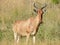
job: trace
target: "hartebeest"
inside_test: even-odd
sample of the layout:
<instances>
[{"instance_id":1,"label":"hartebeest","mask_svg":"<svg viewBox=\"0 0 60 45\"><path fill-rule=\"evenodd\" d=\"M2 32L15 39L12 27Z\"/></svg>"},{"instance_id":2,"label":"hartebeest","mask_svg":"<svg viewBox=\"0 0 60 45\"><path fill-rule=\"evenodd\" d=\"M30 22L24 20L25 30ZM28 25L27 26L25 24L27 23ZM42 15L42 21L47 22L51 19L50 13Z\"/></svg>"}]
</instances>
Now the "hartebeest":
<instances>
[{"instance_id":1,"label":"hartebeest","mask_svg":"<svg viewBox=\"0 0 60 45\"><path fill-rule=\"evenodd\" d=\"M35 17L30 17L29 19L25 20L16 21L13 25L13 27L14 37L17 42L19 41L19 35L22 36L26 36L27 38L26 39L26 43L27 43L30 35L34 36L33 37L33 44L35 44L35 35L37 31L37 29L39 25L42 21L42 17L43 11L42 9L46 6L44 6L40 9L37 9L37 16Z\"/></svg>"}]
</instances>

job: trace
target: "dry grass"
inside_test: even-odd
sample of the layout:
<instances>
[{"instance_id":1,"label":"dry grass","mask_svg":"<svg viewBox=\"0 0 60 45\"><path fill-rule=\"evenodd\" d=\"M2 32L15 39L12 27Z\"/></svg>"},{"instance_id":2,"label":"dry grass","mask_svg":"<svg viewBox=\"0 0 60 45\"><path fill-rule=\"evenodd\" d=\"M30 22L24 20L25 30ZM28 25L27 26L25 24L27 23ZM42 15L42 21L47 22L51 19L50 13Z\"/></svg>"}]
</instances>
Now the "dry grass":
<instances>
[{"instance_id":1,"label":"dry grass","mask_svg":"<svg viewBox=\"0 0 60 45\"><path fill-rule=\"evenodd\" d=\"M37 15L32 15L33 9L32 11L33 6L30 4L33 3L28 0L24 1L25 0L17 0L19 1L15 0L0 0L0 45L15 45L15 42L13 40L13 35L12 28L12 24L17 20L25 20L32 16L34 17L35 16ZM60 9L58 5L53 5L51 2L51 0L47 1L49 0L46 0L48 4L47 8L45 9L48 10L44 13L43 18L43 24L40 25L38 32L36 36L36 45L60 45L59 41L60 43ZM20 40L19 45L25 45L25 38L24 38ZM30 38L29 43L29 45L32 45L32 38ZM38 0L37 1L37 2L41 2L42 4L42 1ZM49 3L49 1L50 1L50 2ZM31 8L31 6L32 6L32 7Z\"/></svg>"},{"instance_id":2,"label":"dry grass","mask_svg":"<svg viewBox=\"0 0 60 45\"><path fill-rule=\"evenodd\" d=\"M36 41L35 45L60 45L60 41L58 40L52 41L54 40L51 40L47 41ZM3 40L0 42L0 45L25 45L27 44L23 41L22 43L21 40L18 44L13 41ZM32 42L32 40L30 40L28 44L29 45L33 45Z\"/></svg>"}]
</instances>

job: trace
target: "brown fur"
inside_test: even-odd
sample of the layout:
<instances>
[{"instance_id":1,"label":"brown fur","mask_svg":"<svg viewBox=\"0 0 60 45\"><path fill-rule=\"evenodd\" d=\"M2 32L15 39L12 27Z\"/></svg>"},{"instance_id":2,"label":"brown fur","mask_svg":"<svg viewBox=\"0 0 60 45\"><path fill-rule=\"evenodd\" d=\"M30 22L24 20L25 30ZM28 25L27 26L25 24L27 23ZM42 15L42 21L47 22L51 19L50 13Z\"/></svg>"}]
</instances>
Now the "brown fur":
<instances>
[{"instance_id":1,"label":"brown fur","mask_svg":"<svg viewBox=\"0 0 60 45\"><path fill-rule=\"evenodd\" d=\"M34 35L33 36L36 34L38 26L42 21L42 17L43 11L40 9L39 9L36 17L30 17L30 18L26 20L16 21L13 25L13 32L14 32L20 35L21 36L26 36L27 37L27 41L28 43L28 39L30 35Z\"/></svg>"},{"instance_id":2,"label":"brown fur","mask_svg":"<svg viewBox=\"0 0 60 45\"><path fill-rule=\"evenodd\" d=\"M42 21L42 10L38 10L38 13L36 17L32 17L27 20L16 21L13 26L13 31L23 36L27 36L28 32L30 34L35 31L36 34L36 30L38 26Z\"/></svg>"}]
</instances>

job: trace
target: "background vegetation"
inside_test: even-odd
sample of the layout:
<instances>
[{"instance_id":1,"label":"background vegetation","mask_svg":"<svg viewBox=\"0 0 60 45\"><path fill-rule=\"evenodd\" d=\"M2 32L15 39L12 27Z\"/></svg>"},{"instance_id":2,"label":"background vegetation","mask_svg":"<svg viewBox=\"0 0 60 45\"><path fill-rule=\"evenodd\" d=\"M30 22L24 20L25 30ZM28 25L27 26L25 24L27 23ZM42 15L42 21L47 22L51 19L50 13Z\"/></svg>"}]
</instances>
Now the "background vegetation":
<instances>
[{"instance_id":1,"label":"background vegetation","mask_svg":"<svg viewBox=\"0 0 60 45\"><path fill-rule=\"evenodd\" d=\"M33 16L37 16L36 15L33 11L34 6L33 8L33 2L34 0L0 0L0 45L13 45L13 41L14 43L13 38L12 24L17 20L25 20L32 16L35 17ZM46 3L47 4L46 11L43 16L43 24L40 25L38 32L36 36L36 45L60 45L59 41L60 43L60 0L36 0L35 1L40 9L41 6L44 6L42 5ZM22 45L24 44L22 42L25 42L25 38L24 36L21 40L21 41ZM30 39L29 44L31 45L32 41L32 40L31 36Z\"/></svg>"}]
</instances>

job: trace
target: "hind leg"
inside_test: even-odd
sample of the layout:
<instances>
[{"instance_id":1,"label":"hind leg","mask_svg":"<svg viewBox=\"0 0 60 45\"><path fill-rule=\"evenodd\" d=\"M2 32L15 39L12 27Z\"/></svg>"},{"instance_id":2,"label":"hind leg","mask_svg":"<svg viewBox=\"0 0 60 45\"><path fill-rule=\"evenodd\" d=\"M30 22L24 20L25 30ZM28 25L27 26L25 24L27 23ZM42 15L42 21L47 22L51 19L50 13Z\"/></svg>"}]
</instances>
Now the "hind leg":
<instances>
[{"instance_id":1,"label":"hind leg","mask_svg":"<svg viewBox=\"0 0 60 45\"><path fill-rule=\"evenodd\" d=\"M17 34L18 33L14 32L14 40L17 41Z\"/></svg>"},{"instance_id":2,"label":"hind leg","mask_svg":"<svg viewBox=\"0 0 60 45\"><path fill-rule=\"evenodd\" d=\"M19 35L17 35L17 44L19 41Z\"/></svg>"}]
</instances>

